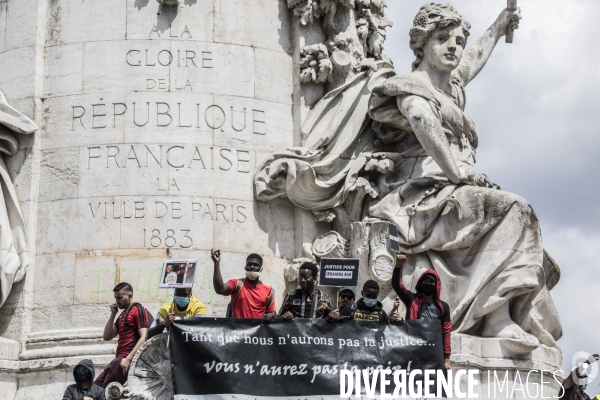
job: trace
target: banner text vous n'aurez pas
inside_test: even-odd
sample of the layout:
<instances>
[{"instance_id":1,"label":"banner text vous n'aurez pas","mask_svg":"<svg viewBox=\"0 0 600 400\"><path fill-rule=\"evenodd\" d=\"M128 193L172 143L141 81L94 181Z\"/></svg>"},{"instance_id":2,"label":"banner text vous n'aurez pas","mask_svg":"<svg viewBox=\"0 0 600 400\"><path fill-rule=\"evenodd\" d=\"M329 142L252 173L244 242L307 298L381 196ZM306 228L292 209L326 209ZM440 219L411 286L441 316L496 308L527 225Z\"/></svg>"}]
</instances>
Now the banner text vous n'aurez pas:
<instances>
[{"instance_id":1,"label":"banner text vous n'aurez pas","mask_svg":"<svg viewBox=\"0 0 600 400\"><path fill-rule=\"evenodd\" d=\"M303 398L340 399L340 371L344 369L353 370L377 369L408 370L443 369L443 352L441 326L439 320L420 320L397 323L357 322L333 323L322 320L297 319L290 323L279 320L262 327L259 320L235 319L193 318L176 323L171 330L170 349L175 400L220 399L298 399Z\"/></svg>"}]
</instances>

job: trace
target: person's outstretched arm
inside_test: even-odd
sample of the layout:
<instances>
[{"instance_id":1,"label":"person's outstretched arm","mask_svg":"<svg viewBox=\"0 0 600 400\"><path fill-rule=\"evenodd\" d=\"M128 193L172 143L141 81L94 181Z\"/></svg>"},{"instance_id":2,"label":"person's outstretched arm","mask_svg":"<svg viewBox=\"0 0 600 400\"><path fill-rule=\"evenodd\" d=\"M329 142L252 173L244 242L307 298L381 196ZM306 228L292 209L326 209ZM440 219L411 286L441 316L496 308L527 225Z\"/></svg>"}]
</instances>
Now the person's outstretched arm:
<instances>
[{"instance_id":1,"label":"person's outstretched arm","mask_svg":"<svg viewBox=\"0 0 600 400\"><path fill-rule=\"evenodd\" d=\"M406 260L406 256L398 253L396 256L396 264L393 272L392 281L392 286L394 290L400 299L405 305L408 308L416 296L411 292L403 285L401 281L402 275L402 268Z\"/></svg>"},{"instance_id":2,"label":"person's outstretched arm","mask_svg":"<svg viewBox=\"0 0 600 400\"><path fill-rule=\"evenodd\" d=\"M518 29L519 20L521 19L520 8L515 11L503 10L497 19L475 43L468 49L464 53L460 64L457 71L463 81L465 86L476 77L486 64L494 49L499 40L506 34L508 26L512 26L514 29Z\"/></svg>"},{"instance_id":3,"label":"person's outstretched arm","mask_svg":"<svg viewBox=\"0 0 600 400\"><path fill-rule=\"evenodd\" d=\"M214 265L213 284L216 293L225 296L229 296L231 292L231 287L223 282L222 276L220 270L220 250L215 250L214 252L211 248L211 257L213 261Z\"/></svg>"}]
</instances>

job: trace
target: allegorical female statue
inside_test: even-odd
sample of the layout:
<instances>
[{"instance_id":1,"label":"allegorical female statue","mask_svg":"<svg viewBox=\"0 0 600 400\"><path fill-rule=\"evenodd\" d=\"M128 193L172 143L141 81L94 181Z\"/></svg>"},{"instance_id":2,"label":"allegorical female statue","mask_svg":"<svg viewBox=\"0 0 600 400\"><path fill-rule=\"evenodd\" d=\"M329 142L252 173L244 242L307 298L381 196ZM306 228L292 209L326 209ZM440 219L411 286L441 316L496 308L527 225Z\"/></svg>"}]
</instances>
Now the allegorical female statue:
<instances>
[{"instance_id":1,"label":"allegorical female statue","mask_svg":"<svg viewBox=\"0 0 600 400\"><path fill-rule=\"evenodd\" d=\"M465 87L482 69L500 38L505 35L508 27L517 28L521 13L505 10L479 40L466 50L470 26L449 4L426 3L419 11L410 32L410 46L416 56L411 75L396 76L388 63L378 62L376 71L359 74L350 82L325 96L306 118L303 132L307 137L305 146L276 153L264 162L255 177L257 198L265 200L285 195L295 204L319 214L332 210L337 215L361 182L368 181L368 196L362 205L361 218L362 222L389 221L398 226L402 251L409 256L403 277L406 287L412 287L420 275L429 268L435 269L442 280L442 296L451 306L453 331L477 336L502 338L511 350L522 353L530 351L542 343L552 347L561 334L561 325L546 286L541 235L536 215L529 204L520 196L500 190L474 168L478 136L475 124L465 113Z\"/></svg>"},{"instance_id":2,"label":"allegorical female statue","mask_svg":"<svg viewBox=\"0 0 600 400\"><path fill-rule=\"evenodd\" d=\"M4 304L14 283L20 281L24 276L30 261L28 250L28 241L23 216L16 192L4 161L3 157L0 157L0 183L2 196L0 196L0 307ZM39 128L29 118L13 109L7 102L2 92L0 92L0 152L9 155L13 155L17 152L19 143L14 133L29 134L34 132Z\"/></svg>"}]
</instances>

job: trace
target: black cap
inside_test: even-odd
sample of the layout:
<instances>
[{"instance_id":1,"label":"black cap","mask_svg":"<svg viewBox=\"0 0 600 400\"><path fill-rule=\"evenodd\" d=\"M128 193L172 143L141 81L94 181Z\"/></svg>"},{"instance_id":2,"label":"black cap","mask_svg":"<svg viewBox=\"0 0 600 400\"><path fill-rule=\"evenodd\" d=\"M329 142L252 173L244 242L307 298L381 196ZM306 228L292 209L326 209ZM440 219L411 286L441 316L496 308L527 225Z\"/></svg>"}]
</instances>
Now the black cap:
<instances>
[{"instance_id":1,"label":"black cap","mask_svg":"<svg viewBox=\"0 0 600 400\"><path fill-rule=\"evenodd\" d=\"M363 290L365 290L367 288L372 288L378 290L380 290L380 286L379 285L376 281L372 280L369 280L365 282L363 286Z\"/></svg>"},{"instance_id":2,"label":"black cap","mask_svg":"<svg viewBox=\"0 0 600 400\"><path fill-rule=\"evenodd\" d=\"M436 281L437 283L437 278L434 274L430 273L427 273L423 275L421 279L425 277L429 277Z\"/></svg>"}]
</instances>

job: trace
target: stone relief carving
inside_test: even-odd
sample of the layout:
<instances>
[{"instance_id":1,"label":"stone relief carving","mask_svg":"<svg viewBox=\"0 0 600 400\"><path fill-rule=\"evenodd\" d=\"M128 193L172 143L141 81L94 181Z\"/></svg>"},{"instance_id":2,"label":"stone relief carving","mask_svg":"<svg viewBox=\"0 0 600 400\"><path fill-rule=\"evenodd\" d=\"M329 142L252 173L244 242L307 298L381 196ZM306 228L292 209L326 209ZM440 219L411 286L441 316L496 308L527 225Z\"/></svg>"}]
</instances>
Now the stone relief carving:
<instances>
[{"instance_id":1,"label":"stone relief carving","mask_svg":"<svg viewBox=\"0 0 600 400\"><path fill-rule=\"evenodd\" d=\"M515 354L526 354L543 344L554 348L562 332L559 318L549 293L559 274L558 268L544 252L537 218L529 204L519 196L502 190L474 168L478 136L474 122L464 113L465 87L482 69L497 43L509 27L518 27L520 11L504 10L484 35L470 47L465 48L471 25L449 4L427 3L419 10L410 33L410 45L416 57L412 74L397 77L391 64L380 54L372 69L353 68L340 87L341 79L326 77L333 88L309 112L303 122L304 146L276 152L259 167L255 176L255 199L265 201L284 196L297 206L312 211L316 220L332 223L333 231L315 238L312 249L314 257L359 257L371 276L389 287L394 261L386 246L388 221L398 225L402 251L409 256L401 277L405 285L413 290L419 275L432 267L442 277L442 296L450 303L454 332L481 337L498 338L503 346ZM304 23L327 14L323 5L365 7L365 2L346 2L288 1ZM330 49L326 46L317 45L302 51L321 61L312 64L311 80L322 81L327 72L319 67ZM346 47L342 51L360 54Z\"/></svg>"},{"instance_id":2,"label":"stone relief carving","mask_svg":"<svg viewBox=\"0 0 600 400\"><path fill-rule=\"evenodd\" d=\"M328 83L331 90L342 85L362 70L366 68L374 68L374 61L384 58L382 51L386 35L386 28L392 26L392 22L385 14L385 0L288 0L288 7L300 18L300 22L304 25L315 22L319 20L327 39L325 43L313 44L304 47L301 52L300 73L302 82Z\"/></svg>"},{"instance_id":3,"label":"stone relief carving","mask_svg":"<svg viewBox=\"0 0 600 400\"><path fill-rule=\"evenodd\" d=\"M23 279L30 261L30 256L28 250L28 239L23 216L17 195L3 158L0 158L0 177L2 184L2 193L0 209L0 307L4 304L14 283L18 282ZM10 106L7 102L4 94L0 91L0 152L10 156L17 152L19 143L15 134L30 134L39 129L33 121Z\"/></svg>"}]
</instances>

